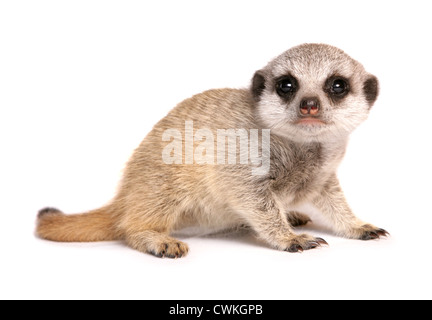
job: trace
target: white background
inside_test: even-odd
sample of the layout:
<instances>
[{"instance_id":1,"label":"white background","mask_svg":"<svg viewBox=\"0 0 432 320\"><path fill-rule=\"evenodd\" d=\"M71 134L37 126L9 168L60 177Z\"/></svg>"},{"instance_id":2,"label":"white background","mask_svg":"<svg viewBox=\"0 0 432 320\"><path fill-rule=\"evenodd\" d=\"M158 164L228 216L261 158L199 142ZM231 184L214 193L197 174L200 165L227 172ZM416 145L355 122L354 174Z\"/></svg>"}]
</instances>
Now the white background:
<instances>
[{"instance_id":1,"label":"white background","mask_svg":"<svg viewBox=\"0 0 432 320\"><path fill-rule=\"evenodd\" d=\"M429 1L184 1L4 1L0 2L0 246L0 298L81 299L302 299L306 298L353 299L432 298L431 253L431 116L431 24ZM223 87L247 87L255 71L281 52L303 42L321 42L339 46L381 79L381 94L367 122L354 133L339 175L348 200L358 216L389 231L392 236L386 240L366 242L337 238L316 223L307 227L306 231L327 240L331 246L298 254L274 251L249 236L186 238L191 253L182 260L159 259L131 250L121 243L65 244L39 240L33 236L36 212L44 206L56 206L68 213L78 213L101 206L113 197L125 163L135 148L158 120L183 99L207 89Z\"/></svg>"}]
</instances>

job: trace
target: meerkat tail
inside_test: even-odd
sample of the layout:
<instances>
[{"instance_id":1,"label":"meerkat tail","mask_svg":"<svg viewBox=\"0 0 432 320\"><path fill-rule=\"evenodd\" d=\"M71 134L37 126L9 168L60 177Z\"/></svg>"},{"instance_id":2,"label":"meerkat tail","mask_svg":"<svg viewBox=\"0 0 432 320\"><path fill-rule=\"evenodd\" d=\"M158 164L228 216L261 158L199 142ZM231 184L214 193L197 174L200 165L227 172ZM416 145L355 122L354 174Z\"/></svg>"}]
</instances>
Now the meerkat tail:
<instances>
[{"instance_id":1,"label":"meerkat tail","mask_svg":"<svg viewBox=\"0 0 432 320\"><path fill-rule=\"evenodd\" d=\"M37 219L37 223L36 234L41 238L53 241L64 242L90 242L101 241L120 240L119 234L115 231L115 223L113 215L110 212L109 207L105 207L81 214L66 215L62 212L54 208L45 208L39 211Z\"/></svg>"}]
</instances>

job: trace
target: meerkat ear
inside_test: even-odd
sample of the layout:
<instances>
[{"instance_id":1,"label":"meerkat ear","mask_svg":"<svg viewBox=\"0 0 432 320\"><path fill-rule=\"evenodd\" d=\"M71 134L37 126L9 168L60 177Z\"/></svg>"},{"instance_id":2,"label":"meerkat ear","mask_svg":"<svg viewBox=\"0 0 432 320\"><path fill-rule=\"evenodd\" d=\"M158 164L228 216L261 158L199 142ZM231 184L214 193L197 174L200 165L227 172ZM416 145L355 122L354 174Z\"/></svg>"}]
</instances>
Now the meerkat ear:
<instances>
[{"instance_id":1,"label":"meerkat ear","mask_svg":"<svg viewBox=\"0 0 432 320\"><path fill-rule=\"evenodd\" d=\"M372 107L376 100L378 96L379 92L379 84L378 80L375 76L371 75L369 75L365 82L363 84L363 92L367 101L369 104L370 108Z\"/></svg>"},{"instance_id":2,"label":"meerkat ear","mask_svg":"<svg viewBox=\"0 0 432 320\"><path fill-rule=\"evenodd\" d=\"M256 102L260 101L260 97L265 88L265 78L262 71L260 70L255 73L253 78L252 81L252 85L251 89L254 99Z\"/></svg>"}]
</instances>

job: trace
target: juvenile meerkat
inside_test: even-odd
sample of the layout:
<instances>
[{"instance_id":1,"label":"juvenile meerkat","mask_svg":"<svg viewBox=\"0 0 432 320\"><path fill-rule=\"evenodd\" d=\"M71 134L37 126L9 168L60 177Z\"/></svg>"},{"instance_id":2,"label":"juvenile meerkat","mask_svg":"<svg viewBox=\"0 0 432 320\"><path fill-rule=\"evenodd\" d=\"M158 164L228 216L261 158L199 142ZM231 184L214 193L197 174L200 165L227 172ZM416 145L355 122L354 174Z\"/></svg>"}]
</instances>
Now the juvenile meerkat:
<instances>
[{"instance_id":1,"label":"juvenile meerkat","mask_svg":"<svg viewBox=\"0 0 432 320\"><path fill-rule=\"evenodd\" d=\"M170 236L172 232L188 226L199 226L215 230L247 226L261 239L275 249L296 252L315 248L327 243L322 239L305 234L295 234L293 227L306 224L310 219L306 214L296 211L299 204L310 203L318 209L337 234L345 237L364 240L375 239L388 235L386 231L358 219L347 204L336 175L336 170L345 152L349 134L366 119L379 91L377 78L366 72L362 65L338 48L322 44L303 44L286 51L254 74L250 88L210 90L183 101L155 126L135 151L128 163L117 196L105 207L81 214L67 215L54 208L46 208L39 211L36 232L39 237L53 241L80 242L111 240L123 240L132 248L161 257L182 257L188 253L188 245ZM190 144L188 137L198 137L195 128L205 129L208 137L216 137L220 130L244 128L252 152L252 129L262 129L262 139L258 139L258 152L268 159L268 166L261 160L262 172L250 170L259 167L256 161L223 163L212 161L211 157L222 151L212 149L223 145L207 140L206 161L198 161L186 153L201 146L203 134ZM167 162L163 155L171 156L175 150L181 152L181 157ZM167 153L167 144L178 143L176 149ZM166 137L169 130L178 134ZM270 132L268 141L263 138L266 132ZM242 152L237 144L234 152Z\"/></svg>"}]
</instances>

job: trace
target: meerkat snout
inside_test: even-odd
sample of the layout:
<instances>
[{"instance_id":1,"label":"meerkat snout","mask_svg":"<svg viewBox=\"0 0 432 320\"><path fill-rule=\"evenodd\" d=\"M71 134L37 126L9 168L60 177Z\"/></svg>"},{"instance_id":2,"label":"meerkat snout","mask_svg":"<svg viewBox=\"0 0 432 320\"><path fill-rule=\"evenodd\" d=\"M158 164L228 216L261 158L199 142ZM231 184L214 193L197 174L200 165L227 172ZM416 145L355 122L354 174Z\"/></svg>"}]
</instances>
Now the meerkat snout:
<instances>
[{"instance_id":1,"label":"meerkat snout","mask_svg":"<svg viewBox=\"0 0 432 320\"><path fill-rule=\"evenodd\" d=\"M307 98L303 100L302 101L300 105L300 112L302 116L317 116L319 113L320 106L318 98Z\"/></svg>"}]
</instances>

